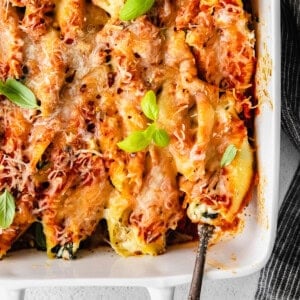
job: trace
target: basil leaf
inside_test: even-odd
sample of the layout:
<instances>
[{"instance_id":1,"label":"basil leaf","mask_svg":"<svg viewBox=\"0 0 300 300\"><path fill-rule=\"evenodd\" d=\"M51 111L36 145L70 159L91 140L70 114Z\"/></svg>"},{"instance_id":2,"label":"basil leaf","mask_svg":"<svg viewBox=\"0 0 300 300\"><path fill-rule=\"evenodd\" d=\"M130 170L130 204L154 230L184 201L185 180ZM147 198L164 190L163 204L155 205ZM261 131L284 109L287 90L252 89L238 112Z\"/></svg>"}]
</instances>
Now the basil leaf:
<instances>
[{"instance_id":1,"label":"basil leaf","mask_svg":"<svg viewBox=\"0 0 300 300\"><path fill-rule=\"evenodd\" d=\"M145 131L136 131L132 133L127 137L123 140L121 142L117 143L118 147L127 152L131 153L143 150L144 149L150 144L151 140L151 138L145 134Z\"/></svg>"},{"instance_id":2,"label":"basil leaf","mask_svg":"<svg viewBox=\"0 0 300 300\"><path fill-rule=\"evenodd\" d=\"M12 223L15 215L15 202L14 197L10 194L12 193L8 192L5 188L5 190L0 196L0 228L5 229L9 227Z\"/></svg>"},{"instance_id":3,"label":"basil leaf","mask_svg":"<svg viewBox=\"0 0 300 300\"><path fill-rule=\"evenodd\" d=\"M157 120L158 116L159 110L156 100L156 96L154 92L151 90L146 93L141 102L141 107L144 114L150 119L154 121Z\"/></svg>"},{"instance_id":4,"label":"basil leaf","mask_svg":"<svg viewBox=\"0 0 300 300\"><path fill-rule=\"evenodd\" d=\"M151 142L153 140L157 146L164 147L169 144L170 140L168 133L162 129L158 129L156 125L156 121L158 117L159 110L158 106L156 102L156 94L151 90L146 93L141 102L142 111L148 118L155 121L147 127L145 131L136 131L131 134L126 138L117 144L121 149L127 152L135 152L145 149Z\"/></svg>"},{"instance_id":5,"label":"basil leaf","mask_svg":"<svg viewBox=\"0 0 300 300\"><path fill-rule=\"evenodd\" d=\"M35 230L35 239L37 247L40 250L46 250L46 239L43 231L43 227L41 223L36 223Z\"/></svg>"},{"instance_id":6,"label":"basil leaf","mask_svg":"<svg viewBox=\"0 0 300 300\"><path fill-rule=\"evenodd\" d=\"M0 94L1 94L7 97L10 101L19 106L23 108L30 109L35 109L40 107L37 104L36 98L32 91L23 84L20 82L14 79L8 78L10 79L7 79L5 83L4 83L0 81Z\"/></svg>"},{"instance_id":7,"label":"basil leaf","mask_svg":"<svg viewBox=\"0 0 300 300\"><path fill-rule=\"evenodd\" d=\"M156 125L157 124L153 123L152 124L148 126L148 129L147 127L145 131L144 129L144 132L145 138L149 139L149 141L151 141L156 130L157 130Z\"/></svg>"},{"instance_id":8,"label":"basil leaf","mask_svg":"<svg viewBox=\"0 0 300 300\"><path fill-rule=\"evenodd\" d=\"M222 157L220 165L223 167L227 166L232 162L235 157L237 153L237 149L234 144L230 144L226 149Z\"/></svg>"},{"instance_id":9,"label":"basil leaf","mask_svg":"<svg viewBox=\"0 0 300 300\"><path fill-rule=\"evenodd\" d=\"M165 147L169 145L170 139L168 133L163 129L158 129L154 132L153 137L153 139L154 143L160 147Z\"/></svg>"},{"instance_id":10,"label":"basil leaf","mask_svg":"<svg viewBox=\"0 0 300 300\"><path fill-rule=\"evenodd\" d=\"M149 10L150 10L153 5L155 1L156 0L127 0L125 4L122 8L120 12L120 19L123 21L128 21L136 18L144 14Z\"/></svg>"}]
</instances>

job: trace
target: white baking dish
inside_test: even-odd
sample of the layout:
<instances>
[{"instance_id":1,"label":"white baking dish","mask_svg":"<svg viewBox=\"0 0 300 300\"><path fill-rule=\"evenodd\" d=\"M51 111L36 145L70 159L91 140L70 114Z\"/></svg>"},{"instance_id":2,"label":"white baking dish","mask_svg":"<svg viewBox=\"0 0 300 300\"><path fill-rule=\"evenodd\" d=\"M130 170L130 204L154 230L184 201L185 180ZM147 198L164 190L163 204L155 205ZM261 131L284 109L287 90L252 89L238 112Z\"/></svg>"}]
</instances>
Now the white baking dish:
<instances>
[{"instance_id":1,"label":"white baking dish","mask_svg":"<svg viewBox=\"0 0 300 300\"><path fill-rule=\"evenodd\" d=\"M280 1L257 0L252 3L259 21L257 25L257 43L258 63L257 92L262 103L260 115L256 119L256 136L258 151L259 186L253 195L253 199L245 211L245 229L233 239L221 242L209 249L205 277L212 279L244 276L261 269L268 259L274 243L277 217L278 189L280 125ZM196 247L195 243L169 248L166 254L156 257L138 257L122 258L106 248L87 253L81 251L78 259L73 261L53 260L47 259L44 253L34 250L15 252L8 255L0 264L0 287L6 290L7 299L22 299L24 295L24 288L38 286L93 286L91 285L143 286L147 287L151 293L153 299L172 299L173 287L191 281Z\"/></svg>"}]
</instances>

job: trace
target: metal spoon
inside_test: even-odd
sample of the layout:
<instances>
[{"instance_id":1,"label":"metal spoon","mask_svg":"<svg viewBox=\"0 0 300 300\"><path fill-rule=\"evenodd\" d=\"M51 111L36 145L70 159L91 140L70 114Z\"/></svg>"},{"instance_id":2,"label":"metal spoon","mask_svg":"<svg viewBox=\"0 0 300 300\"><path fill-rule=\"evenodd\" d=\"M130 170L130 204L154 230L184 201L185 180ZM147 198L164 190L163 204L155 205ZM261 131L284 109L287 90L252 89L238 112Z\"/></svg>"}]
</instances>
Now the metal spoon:
<instances>
[{"instance_id":1,"label":"metal spoon","mask_svg":"<svg viewBox=\"0 0 300 300\"><path fill-rule=\"evenodd\" d=\"M214 226L207 224L199 224L198 227L199 242L196 257L192 280L190 288L188 300L199 300L200 298L202 284L204 269L206 255L208 243L210 238L211 237L214 230Z\"/></svg>"}]
</instances>

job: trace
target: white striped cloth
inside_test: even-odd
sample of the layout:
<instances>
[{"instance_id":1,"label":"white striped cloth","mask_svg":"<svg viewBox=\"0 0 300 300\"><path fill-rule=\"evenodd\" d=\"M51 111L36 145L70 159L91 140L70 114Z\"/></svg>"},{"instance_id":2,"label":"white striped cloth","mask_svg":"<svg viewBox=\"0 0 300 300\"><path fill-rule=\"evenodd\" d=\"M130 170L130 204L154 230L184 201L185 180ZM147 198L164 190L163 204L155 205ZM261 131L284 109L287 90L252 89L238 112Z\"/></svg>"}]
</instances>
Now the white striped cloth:
<instances>
[{"instance_id":1,"label":"white striped cloth","mask_svg":"<svg viewBox=\"0 0 300 300\"><path fill-rule=\"evenodd\" d=\"M265 267L261 272L257 289L255 299L260 300L300 300L300 164L279 212L277 236L273 252L269 261ZM281 0L281 24L282 46L282 72L281 76L282 80L282 128L287 133L298 150L300 156L300 0Z\"/></svg>"}]
</instances>

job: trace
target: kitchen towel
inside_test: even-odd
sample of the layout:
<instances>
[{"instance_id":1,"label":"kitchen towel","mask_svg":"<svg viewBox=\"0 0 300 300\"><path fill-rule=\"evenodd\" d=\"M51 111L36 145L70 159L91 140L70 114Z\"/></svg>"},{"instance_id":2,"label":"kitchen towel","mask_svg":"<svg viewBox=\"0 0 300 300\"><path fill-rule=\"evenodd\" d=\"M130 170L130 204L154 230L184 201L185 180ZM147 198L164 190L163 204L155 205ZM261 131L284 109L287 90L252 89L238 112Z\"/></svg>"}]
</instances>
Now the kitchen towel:
<instances>
[{"instance_id":1,"label":"kitchen towel","mask_svg":"<svg viewBox=\"0 0 300 300\"><path fill-rule=\"evenodd\" d=\"M279 212L277 236L272 254L265 268L261 270L258 286L255 297L258 300L300 300L300 165L299 165ZM282 49L281 78L282 90L281 94L282 102L282 115L281 120L283 129L288 135L296 147L300 154L300 0L281 0L281 25Z\"/></svg>"}]
</instances>

